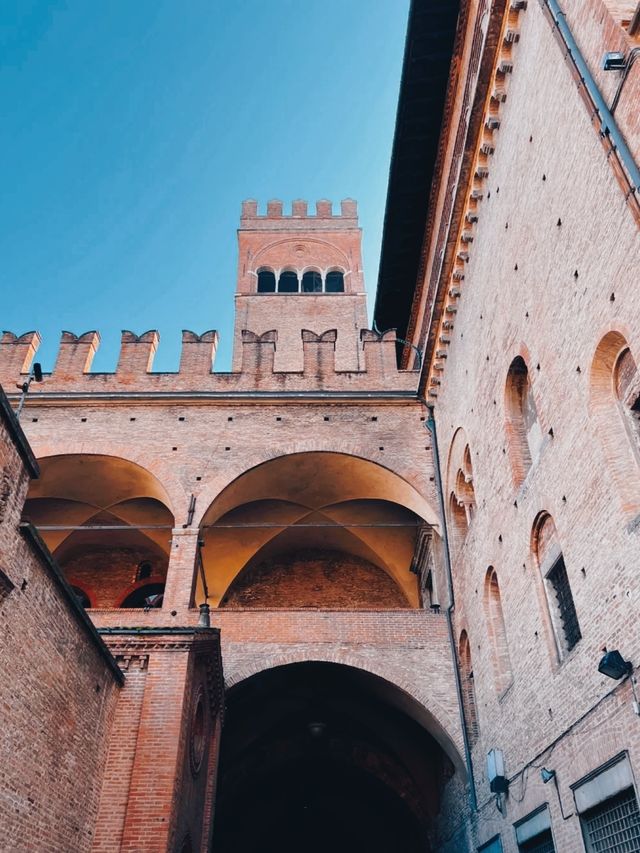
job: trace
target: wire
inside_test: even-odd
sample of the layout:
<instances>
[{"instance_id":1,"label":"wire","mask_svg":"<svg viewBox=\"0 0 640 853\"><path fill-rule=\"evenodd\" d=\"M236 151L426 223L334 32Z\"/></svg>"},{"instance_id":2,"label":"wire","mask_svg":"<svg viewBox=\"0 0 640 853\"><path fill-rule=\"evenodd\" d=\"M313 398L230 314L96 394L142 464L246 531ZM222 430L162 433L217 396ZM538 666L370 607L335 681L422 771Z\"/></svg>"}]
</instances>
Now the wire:
<instances>
[{"instance_id":1,"label":"wire","mask_svg":"<svg viewBox=\"0 0 640 853\"><path fill-rule=\"evenodd\" d=\"M240 523L204 525L199 528L192 528L194 533L204 530L219 529L282 529L291 527L300 528L355 528L359 529L414 528L421 527L422 522L404 522L374 523L352 522L347 521L338 523L300 523L292 522L270 523L257 522L253 523ZM111 530L172 530L175 526L163 524L123 525L41 525L33 524L37 529L45 532L62 531Z\"/></svg>"}]
</instances>

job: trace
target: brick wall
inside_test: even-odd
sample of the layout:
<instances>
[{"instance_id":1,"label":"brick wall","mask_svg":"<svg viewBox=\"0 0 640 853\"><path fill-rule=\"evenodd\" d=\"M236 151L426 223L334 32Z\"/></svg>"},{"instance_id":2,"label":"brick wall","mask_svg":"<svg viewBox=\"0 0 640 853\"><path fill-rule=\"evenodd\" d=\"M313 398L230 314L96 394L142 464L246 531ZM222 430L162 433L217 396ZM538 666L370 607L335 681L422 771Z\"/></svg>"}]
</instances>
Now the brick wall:
<instances>
[{"instance_id":1,"label":"brick wall","mask_svg":"<svg viewBox=\"0 0 640 853\"><path fill-rule=\"evenodd\" d=\"M29 480L28 468L18 451L16 436L11 434L11 417L5 413L0 421L0 459L3 473L2 514L0 521L0 652L2 725L0 729L0 764L2 771L0 790L0 823L2 827L2 846L8 850L85 851L91 849L108 738L108 734L119 692L116 667L47 558L47 554L27 532L19 534L18 523Z\"/></svg>"},{"instance_id":2,"label":"brick wall","mask_svg":"<svg viewBox=\"0 0 640 853\"><path fill-rule=\"evenodd\" d=\"M636 283L640 241L638 227L539 2L530 2L520 15L506 102L501 103L499 128L493 132L494 147L466 263L449 344L434 397L443 471L458 429L464 429L471 451L476 510L462 545L454 551L455 622L457 634L467 633L474 674L479 736L473 755L480 808L474 822L474 843L479 845L500 831L505 851L516 850L512 824L546 801L550 806L557 851L583 850L577 817L563 820L556 791L540 779L540 766L556 770L564 814L574 813L571 784L622 750L628 750L637 775L640 768L638 721L631 708L629 683L615 684L597 672L602 646L619 649L628 660L636 661L640 651L636 626L640 594L637 581L639 469L614 401L612 376L600 383L609 400L604 409L595 406L593 365L600 341L613 331L628 344L637 363L640 352L640 300ZM551 514L564 558L583 637L560 663L543 579L534 552L534 527L541 511ZM507 391L507 372L516 356L525 361L542 439L527 469L514 473L509 444L513 413ZM624 36L610 26L603 5L593 2L563 6L593 69L606 49L615 49ZM503 749L511 787L504 818L497 810L486 779L485 755L493 746ZM496 663L507 659L496 646L496 611L484 591L489 566L497 573L512 680L496 679ZM619 118L637 150L631 117L628 109ZM596 72L607 92L615 84L601 72Z\"/></svg>"}]
</instances>

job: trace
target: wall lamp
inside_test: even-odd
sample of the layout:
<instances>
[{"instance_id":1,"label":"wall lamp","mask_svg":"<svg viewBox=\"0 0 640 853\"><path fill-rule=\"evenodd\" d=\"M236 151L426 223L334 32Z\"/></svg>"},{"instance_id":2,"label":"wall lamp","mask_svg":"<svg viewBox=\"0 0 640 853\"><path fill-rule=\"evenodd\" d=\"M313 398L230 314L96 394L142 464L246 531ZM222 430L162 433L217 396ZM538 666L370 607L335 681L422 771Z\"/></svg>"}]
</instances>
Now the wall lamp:
<instances>
[{"instance_id":1,"label":"wall lamp","mask_svg":"<svg viewBox=\"0 0 640 853\"><path fill-rule=\"evenodd\" d=\"M635 714L640 716L640 702L636 690L636 681L632 674L633 670L633 666L632 662L624 659L618 650L608 651L605 646L603 650L604 654L599 663L598 668L599 672L615 680L619 680L628 675L630 676L630 681L633 697L632 706Z\"/></svg>"},{"instance_id":2,"label":"wall lamp","mask_svg":"<svg viewBox=\"0 0 640 853\"><path fill-rule=\"evenodd\" d=\"M606 71L624 71L626 67L627 61L623 52L615 51L609 51L604 54L602 61L602 69Z\"/></svg>"},{"instance_id":3,"label":"wall lamp","mask_svg":"<svg viewBox=\"0 0 640 853\"><path fill-rule=\"evenodd\" d=\"M32 366L26 381L17 384L16 387L22 392L16 412L16 418L19 418L24 406L25 400L30 388L31 383L35 381L38 383L42 382L43 378L42 368L40 363L36 362Z\"/></svg>"},{"instance_id":4,"label":"wall lamp","mask_svg":"<svg viewBox=\"0 0 640 853\"><path fill-rule=\"evenodd\" d=\"M632 672L633 667L631 662L624 659L618 650L608 651L605 646L604 654L599 663L598 670L601 674L605 675L615 680L619 680Z\"/></svg>"}]
</instances>

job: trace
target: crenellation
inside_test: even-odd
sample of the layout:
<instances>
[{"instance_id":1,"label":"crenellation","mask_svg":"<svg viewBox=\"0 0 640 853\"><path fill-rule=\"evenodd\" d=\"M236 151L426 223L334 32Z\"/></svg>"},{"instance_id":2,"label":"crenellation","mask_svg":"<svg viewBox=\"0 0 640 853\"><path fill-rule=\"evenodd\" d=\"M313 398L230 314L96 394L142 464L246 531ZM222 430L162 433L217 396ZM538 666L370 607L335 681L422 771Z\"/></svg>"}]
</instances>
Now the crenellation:
<instances>
[{"instance_id":1,"label":"crenellation","mask_svg":"<svg viewBox=\"0 0 640 853\"><path fill-rule=\"evenodd\" d=\"M62 332L58 353L52 375L54 379L66 380L75 379L78 375L89 373L95 355L100 343L100 336L97 331L92 330L77 336L73 332L66 331Z\"/></svg>"},{"instance_id":2,"label":"crenellation","mask_svg":"<svg viewBox=\"0 0 640 853\"><path fill-rule=\"evenodd\" d=\"M328 378L335 374L335 355L337 335L337 329L331 329L319 334L304 328L301 332L303 347L303 370L305 377L310 376L317 378L321 385Z\"/></svg>"},{"instance_id":3,"label":"crenellation","mask_svg":"<svg viewBox=\"0 0 640 853\"><path fill-rule=\"evenodd\" d=\"M19 378L21 374L29 373L33 360L41 342L41 335L36 331L30 331L18 336L10 331L4 331L0 340L0 383L11 388Z\"/></svg>"},{"instance_id":4,"label":"crenellation","mask_svg":"<svg viewBox=\"0 0 640 853\"><path fill-rule=\"evenodd\" d=\"M159 341L159 333L155 330L150 330L139 336L128 330L122 330L121 347L116 372L120 378L132 378L145 373L150 373Z\"/></svg>"},{"instance_id":5,"label":"crenellation","mask_svg":"<svg viewBox=\"0 0 640 853\"><path fill-rule=\"evenodd\" d=\"M211 374L213 370L219 339L218 331L212 330L207 331L200 335L188 330L182 330L182 347L180 361L179 373L184 376L191 376L198 378Z\"/></svg>"},{"instance_id":6,"label":"crenellation","mask_svg":"<svg viewBox=\"0 0 640 853\"><path fill-rule=\"evenodd\" d=\"M274 359L278 334L276 330L270 330L260 335L245 329L242 333L242 374L253 377L257 380L270 376L274 373Z\"/></svg>"},{"instance_id":7,"label":"crenellation","mask_svg":"<svg viewBox=\"0 0 640 853\"><path fill-rule=\"evenodd\" d=\"M360 334L364 354L366 370L368 374L393 381L397 375L396 336L396 330L392 329L379 333L373 330L363 329Z\"/></svg>"}]
</instances>

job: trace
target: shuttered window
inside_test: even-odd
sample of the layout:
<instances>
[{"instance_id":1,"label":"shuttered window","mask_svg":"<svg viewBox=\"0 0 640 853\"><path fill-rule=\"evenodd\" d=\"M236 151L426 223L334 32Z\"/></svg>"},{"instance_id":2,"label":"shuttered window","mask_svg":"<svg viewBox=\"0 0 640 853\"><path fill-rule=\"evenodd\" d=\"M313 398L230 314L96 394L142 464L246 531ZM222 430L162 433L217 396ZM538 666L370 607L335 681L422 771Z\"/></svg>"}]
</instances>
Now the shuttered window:
<instances>
[{"instance_id":1,"label":"shuttered window","mask_svg":"<svg viewBox=\"0 0 640 853\"><path fill-rule=\"evenodd\" d=\"M570 651L582 637L563 557L560 555L547 575L547 580L553 591L557 605L557 615L564 637L566 652Z\"/></svg>"}]
</instances>

